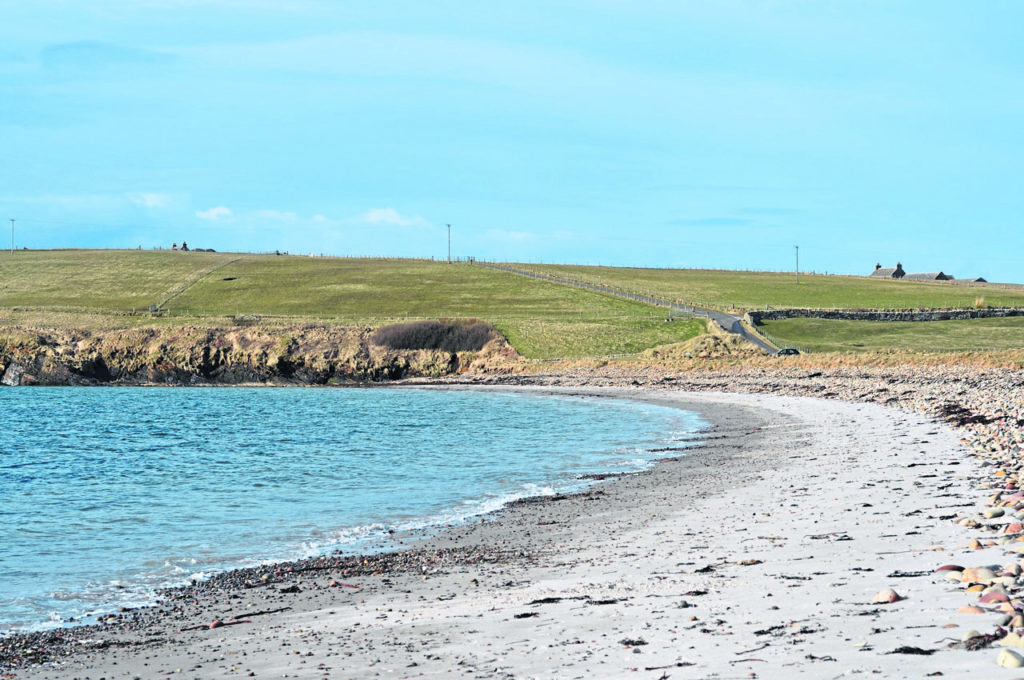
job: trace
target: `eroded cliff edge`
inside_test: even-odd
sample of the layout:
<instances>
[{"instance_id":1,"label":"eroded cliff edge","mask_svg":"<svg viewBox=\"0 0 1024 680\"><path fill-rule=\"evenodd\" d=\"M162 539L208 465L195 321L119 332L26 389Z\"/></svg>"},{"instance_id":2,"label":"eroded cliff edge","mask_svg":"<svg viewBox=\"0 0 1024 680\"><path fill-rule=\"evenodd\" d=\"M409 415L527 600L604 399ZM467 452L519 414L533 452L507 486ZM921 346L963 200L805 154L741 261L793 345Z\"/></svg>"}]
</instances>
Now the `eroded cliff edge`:
<instances>
[{"instance_id":1,"label":"eroded cliff edge","mask_svg":"<svg viewBox=\"0 0 1024 680\"><path fill-rule=\"evenodd\" d=\"M509 372L524 361L502 337L494 338L478 352L448 352L437 350L394 350L372 343L373 328L303 325L283 327L169 328L139 328L97 332L61 329L6 329L0 332L0 383L5 386L43 385L150 384L180 385L297 384L322 385L379 382L419 376L440 376L469 371Z\"/></svg>"}]
</instances>

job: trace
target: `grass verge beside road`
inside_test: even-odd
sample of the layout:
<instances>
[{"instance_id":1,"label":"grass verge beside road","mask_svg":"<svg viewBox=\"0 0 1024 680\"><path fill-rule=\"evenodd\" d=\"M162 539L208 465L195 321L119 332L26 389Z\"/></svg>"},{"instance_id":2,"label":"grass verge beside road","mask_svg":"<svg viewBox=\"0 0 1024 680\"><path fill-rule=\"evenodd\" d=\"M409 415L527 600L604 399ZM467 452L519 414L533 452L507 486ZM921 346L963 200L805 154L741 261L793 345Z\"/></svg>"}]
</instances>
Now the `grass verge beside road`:
<instances>
[{"instance_id":1,"label":"grass verge beside road","mask_svg":"<svg viewBox=\"0 0 1024 680\"><path fill-rule=\"evenodd\" d=\"M1003 318L925 322L892 322L829 320L798 318L764 322L763 330L776 340L812 352L855 352L859 353L898 350L931 353L998 351L1024 348L1024 317Z\"/></svg>"}]
</instances>

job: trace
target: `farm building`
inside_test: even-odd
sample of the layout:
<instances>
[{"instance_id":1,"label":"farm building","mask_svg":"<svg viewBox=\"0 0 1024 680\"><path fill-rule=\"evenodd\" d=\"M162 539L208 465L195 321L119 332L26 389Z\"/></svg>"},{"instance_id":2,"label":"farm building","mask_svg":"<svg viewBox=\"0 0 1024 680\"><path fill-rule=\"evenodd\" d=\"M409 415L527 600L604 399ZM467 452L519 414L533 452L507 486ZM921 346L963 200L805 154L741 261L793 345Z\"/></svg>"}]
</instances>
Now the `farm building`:
<instances>
[{"instance_id":1,"label":"farm building","mask_svg":"<svg viewBox=\"0 0 1024 680\"><path fill-rule=\"evenodd\" d=\"M896 267L882 267L881 264L876 264L875 270L871 273L871 277L900 279L906 276L906 274L902 267L901 263L897 263Z\"/></svg>"},{"instance_id":2,"label":"farm building","mask_svg":"<svg viewBox=\"0 0 1024 680\"><path fill-rule=\"evenodd\" d=\"M955 279L952 275L947 275L940 271L940 272L906 274L903 280L922 281L946 281Z\"/></svg>"}]
</instances>

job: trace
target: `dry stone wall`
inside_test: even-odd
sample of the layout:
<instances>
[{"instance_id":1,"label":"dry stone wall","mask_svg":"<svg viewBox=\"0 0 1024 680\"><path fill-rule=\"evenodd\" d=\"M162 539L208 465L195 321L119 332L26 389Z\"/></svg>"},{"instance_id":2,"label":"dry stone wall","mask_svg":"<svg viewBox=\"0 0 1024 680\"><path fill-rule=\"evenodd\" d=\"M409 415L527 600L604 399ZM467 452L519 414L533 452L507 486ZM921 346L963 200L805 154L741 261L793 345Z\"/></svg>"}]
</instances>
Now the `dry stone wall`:
<instances>
[{"instance_id":1,"label":"dry stone wall","mask_svg":"<svg viewBox=\"0 0 1024 680\"><path fill-rule=\"evenodd\" d=\"M949 320L960 320L1024 316L1024 308L984 308L982 309L961 309L917 311L913 310L844 310L798 309L761 310L748 312L744 317L749 323L756 325L763 321L768 321L792 318L810 318L836 320L925 322Z\"/></svg>"}]
</instances>

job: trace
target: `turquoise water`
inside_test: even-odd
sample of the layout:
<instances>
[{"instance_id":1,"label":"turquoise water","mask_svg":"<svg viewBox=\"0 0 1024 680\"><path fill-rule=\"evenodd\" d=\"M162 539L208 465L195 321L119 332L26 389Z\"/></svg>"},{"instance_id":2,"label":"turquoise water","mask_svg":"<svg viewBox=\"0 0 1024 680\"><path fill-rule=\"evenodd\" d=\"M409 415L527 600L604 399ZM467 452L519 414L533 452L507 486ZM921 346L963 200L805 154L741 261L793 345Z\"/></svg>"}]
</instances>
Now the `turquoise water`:
<instances>
[{"instance_id":1,"label":"turquoise water","mask_svg":"<svg viewBox=\"0 0 1024 680\"><path fill-rule=\"evenodd\" d=\"M381 546L389 530L423 532L488 512L515 498L581 488L579 474L639 469L661 455L649 450L693 441L702 424L695 415L674 409L626 401L492 392L387 389L229 388L0 388L0 631L36 629L86 622L103 611L152 602L155 589L232 568L338 550L358 552Z\"/></svg>"}]
</instances>

